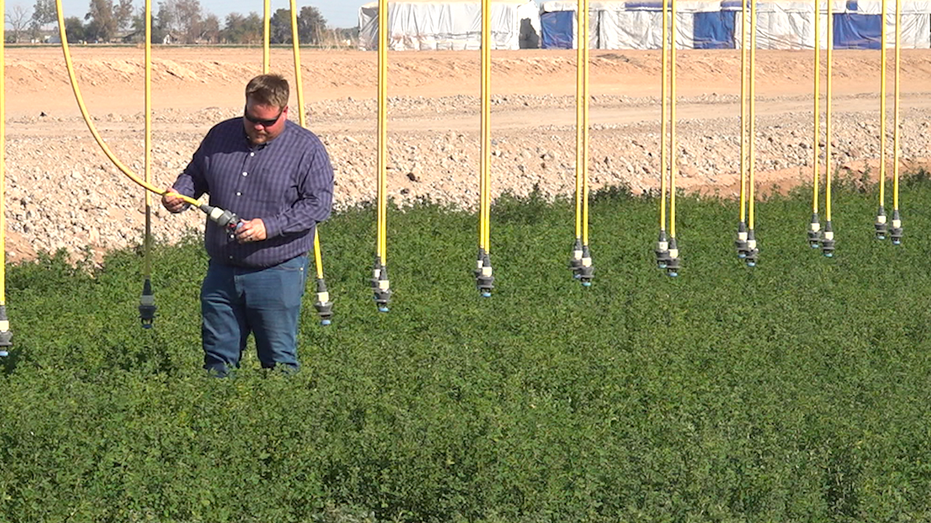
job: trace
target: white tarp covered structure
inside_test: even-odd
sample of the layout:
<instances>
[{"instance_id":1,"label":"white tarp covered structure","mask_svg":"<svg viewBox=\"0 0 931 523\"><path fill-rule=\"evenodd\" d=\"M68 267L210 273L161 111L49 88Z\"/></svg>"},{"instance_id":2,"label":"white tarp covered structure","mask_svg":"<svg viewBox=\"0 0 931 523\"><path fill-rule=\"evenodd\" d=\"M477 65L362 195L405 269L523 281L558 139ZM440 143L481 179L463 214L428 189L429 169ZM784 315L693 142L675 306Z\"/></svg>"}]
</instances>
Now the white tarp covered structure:
<instances>
[{"instance_id":1,"label":"white tarp covered structure","mask_svg":"<svg viewBox=\"0 0 931 523\"><path fill-rule=\"evenodd\" d=\"M394 50L477 50L481 48L482 11L481 0L388 0L388 11L389 49ZM540 22L538 6L531 0L491 0L491 32L492 48L508 50L539 47ZM367 50L378 49L378 1L362 5L359 12L360 48Z\"/></svg>"},{"instance_id":2,"label":"white tarp covered structure","mask_svg":"<svg viewBox=\"0 0 931 523\"><path fill-rule=\"evenodd\" d=\"M597 49L656 49L662 46L662 0L612 1L590 1L590 47ZM741 0L678 0L676 4L676 44L678 48L740 48L742 11ZM815 1L757 0L757 47L761 49L814 49ZM879 48L881 0L832 0L834 27L834 48ZM577 48L577 1L553 0L542 3L541 9L542 43L545 48ZM931 48L931 0L902 0L901 32L903 48ZM890 0L887 7L887 46L893 46L895 34L895 2ZM820 2L821 15L818 22L822 49L827 47L827 0Z\"/></svg>"}]
</instances>

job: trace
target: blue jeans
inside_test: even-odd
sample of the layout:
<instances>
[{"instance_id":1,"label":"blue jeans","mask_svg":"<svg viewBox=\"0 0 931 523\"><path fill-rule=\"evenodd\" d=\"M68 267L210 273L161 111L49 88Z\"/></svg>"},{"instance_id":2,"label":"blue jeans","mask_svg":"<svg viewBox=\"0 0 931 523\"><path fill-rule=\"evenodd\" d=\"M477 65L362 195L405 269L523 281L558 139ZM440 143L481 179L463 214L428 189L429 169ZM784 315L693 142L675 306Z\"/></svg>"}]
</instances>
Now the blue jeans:
<instances>
[{"instance_id":1,"label":"blue jeans","mask_svg":"<svg viewBox=\"0 0 931 523\"><path fill-rule=\"evenodd\" d=\"M304 255L270 268L260 269L235 267L211 261L201 289L202 339L204 354L204 368L221 376L227 375L232 368L238 368L249 334L254 332L258 356L263 368L284 367L288 370L297 370L298 364L296 347L297 333L308 264L308 257Z\"/></svg>"}]
</instances>

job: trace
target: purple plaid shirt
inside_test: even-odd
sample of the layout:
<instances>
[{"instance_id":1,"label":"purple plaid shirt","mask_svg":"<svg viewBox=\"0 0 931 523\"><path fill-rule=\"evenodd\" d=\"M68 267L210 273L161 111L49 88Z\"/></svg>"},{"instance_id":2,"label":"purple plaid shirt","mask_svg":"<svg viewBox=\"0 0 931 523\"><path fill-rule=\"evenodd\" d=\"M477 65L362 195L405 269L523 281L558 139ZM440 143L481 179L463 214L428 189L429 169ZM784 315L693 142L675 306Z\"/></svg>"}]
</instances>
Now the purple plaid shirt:
<instances>
[{"instance_id":1,"label":"purple plaid shirt","mask_svg":"<svg viewBox=\"0 0 931 523\"><path fill-rule=\"evenodd\" d=\"M237 117L219 123L208 132L187 167L179 176L173 186L179 193L196 198L208 192L210 205L234 212L243 220L262 218L268 238L261 242L239 244L227 232L208 219L205 232L205 247L211 259L228 265L259 268L270 267L307 253L312 248L316 223L327 219L331 210L334 174L327 152L317 136L291 121L287 121L285 130L271 142L257 146L252 145L244 131L242 117Z\"/></svg>"}]
</instances>

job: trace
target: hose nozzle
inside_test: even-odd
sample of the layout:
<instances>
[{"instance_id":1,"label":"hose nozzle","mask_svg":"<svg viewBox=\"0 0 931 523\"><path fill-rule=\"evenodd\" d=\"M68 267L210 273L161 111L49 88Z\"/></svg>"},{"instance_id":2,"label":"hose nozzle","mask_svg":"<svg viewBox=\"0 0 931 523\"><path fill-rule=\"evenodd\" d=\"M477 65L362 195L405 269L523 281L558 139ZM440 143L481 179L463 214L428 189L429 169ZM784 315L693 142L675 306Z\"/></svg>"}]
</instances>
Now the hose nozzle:
<instances>
[{"instance_id":1,"label":"hose nozzle","mask_svg":"<svg viewBox=\"0 0 931 523\"><path fill-rule=\"evenodd\" d=\"M822 234L820 220L817 213L813 213L811 219L807 235L808 237L809 246L814 249L819 248L821 243Z\"/></svg>"},{"instance_id":2,"label":"hose nozzle","mask_svg":"<svg viewBox=\"0 0 931 523\"><path fill-rule=\"evenodd\" d=\"M884 211L883 206L880 206L877 215L876 220L874 224L875 232L875 236L877 240L882 240L886 239L888 228L887 217Z\"/></svg>"},{"instance_id":3,"label":"hose nozzle","mask_svg":"<svg viewBox=\"0 0 931 523\"><path fill-rule=\"evenodd\" d=\"M669 261L669 243L666 234L664 230L660 230L656 248L654 252L656 257L656 261L658 269L666 269Z\"/></svg>"},{"instance_id":4,"label":"hose nozzle","mask_svg":"<svg viewBox=\"0 0 931 523\"><path fill-rule=\"evenodd\" d=\"M594 270L591 252L589 246L585 245L583 248L583 253L581 261L581 265L578 271L578 276L583 286L587 287L591 286Z\"/></svg>"},{"instance_id":5,"label":"hose nozzle","mask_svg":"<svg viewBox=\"0 0 931 523\"><path fill-rule=\"evenodd\" d=\"M901 218L898 209L895 209L893 213L892 226L890 233L891 240L893 245L900 245L902 240L903 230Z\"/></svg>"},{"instance_id":6,"label":"hose nozzle","mask_svg":"<svg viewBox=\"0 0 931 523\"><path fill-rule=\"evenodd\" d=\"M240 221L239 217L233 212L209 205L205 203L198 206L202 211L206 213L209 219L218 225L227 229L232 235Z\"/></svg>"},{"instance_id":7,"label":"hose nozzle","mask_svg":"<svg viewBox=\"0 0 931 523\"><path fill-rule=\"evenodd\" d=\"M576 238L573 248L571 258L568 265L573 274L573 278L579 278L579 272L582 266L583 250L581 239Z\"/></svg>"},{"instance_id":8,"label":"hose nozzle","mask_svg":"<svg viewBox=\"0 0 931 523\"><path fill-rule=\"evenodd\" d=\"M379 312L389 312L388 304L392 293L390 287L390 282L388 278L387 270L386 266L381 263L380 257L376 257L375 263L373 269L373 276L371 283L374 293L373 297L377 305Z\"/></svg>"},{"instance_id":9,"label":"hose nozzle","mask_svg":"<svg viewBox=\"0 0 931 523\"><path fill-rule=\"evenodd\" d=\"M822 249L824 257L833 257L835 249L835 241L832 226L830 221L826 222L821 242Z\"/></svg>"},{"instance_id":10,"label":"hose nozzle","mask_svg":"<svg viewBox=\"0 0 931 523\"><path fill-rule=\"evenodd\" d=\"M143 328L148 329L152 328L157 308L152 290L150 279L146 278L144 282L144 286L140 301L138 308L141 322Z\"/></svg>"}]
</instances>

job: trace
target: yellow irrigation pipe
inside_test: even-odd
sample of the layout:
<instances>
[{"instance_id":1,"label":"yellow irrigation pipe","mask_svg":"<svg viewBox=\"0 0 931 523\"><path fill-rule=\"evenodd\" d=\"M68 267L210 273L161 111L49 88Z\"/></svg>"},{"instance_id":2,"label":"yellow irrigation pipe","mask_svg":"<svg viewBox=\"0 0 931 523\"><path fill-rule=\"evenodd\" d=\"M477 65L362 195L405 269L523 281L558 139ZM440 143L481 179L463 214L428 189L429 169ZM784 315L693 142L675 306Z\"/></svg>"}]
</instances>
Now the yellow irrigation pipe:
<instances>
[{"instance_id":1,"label":"yellow irrigation pipe","mask_svg":"<svg viewBox=\"0 0 931 523\"><path fill-rule=\"evenodd\" d=\"M676 79L677 75L676 66L676 17L677 13L676 4L676 0L671 0L671 32L670 71L671 76L670 87L670 209L670 222L669 227L671 240L676 239L676 182L678 167L677 156L676 133Z\"/></svg>"},{"instance_id":2,"label":"yellow irrigation pipe","mask_svg":"<svg viewBox=\"0 0 931 523\"><path fill-rule=\"evenodd\" d=\"M581 151L582 191L582 243L586 248L589 244L589 179L588 175L589 159L589 37L589 0L581 0L582 27L584 27L584 38L580 44L581 51L580 58L582 92L580 101L582 118L580 124L581 135L580 139Z\"/></svg>"},{"instance_id":3,"label":"yellow irrigation pipe","mask_svg":"<svg viewBox=\"0 0 931 523\"><path fill-rule=\"evenodd\" d=\"M813 153L813 202L812 207L814 216L819 212L819 193L821 178L819 169L821 160L820 156L821 122L821 112L820 104L821 92L820 78L821 74L820 31L820 6L818 2L815 3L814 60L814 110L814 122Z\"/></svg>"},{"instance_id":4,"label":"yellow irrigation pipe","mask_svg":"<svg viewBox=\"0 0 931 523\"><path fill-rule=\"evenodd\" d=\"M263 38L263 74L268 74L270 70L270 20L271 16L270 7L270 0L264 0L264 7Z\"/></svg>"},{"instance_id":5,"label":"yellow irrigation pipe","mask_svg":"<svg viewBox=\"0 0 931 523\"><path fill-rule=\"evenodd\" d=\"M490 206L491 202L490 177L490 133L491 49L491 0L482 0L482 108L481 131L482 136L481 169L484 208L482 210L482 240L481 244L486 254L490 254Z\"/></svg>"},{"instance_id":6,"label":"yellow irrigation pipe","mask_svg":"<svg viewBox=\"0 0 931 523\"><path fill-rule=\"evenodd\" d=\"M61 0L56 0L58 23L63 52L72 87L77 103L88 128L98 145L115 166L134 182L148 190L160 195L164 195L166 191L151 184L140 178L119 160L115 156L99 134L90 117L82 98L75 74L65 30ZM179 198L191 205L199 207L202 205L196 200L178 193Z\"/></svg>"},{"instance_id":7,"label":"yellow irrigation pipe","mask_svg":"<svg viewBox=\"0 0 931 523\"><path fill-rule=\"evenodd\" d=\"M826 168L825 177L825 213L826 227L832 220L832 160L831 156L832 150L832 82L833 60L833 13L832 0L827 0L827 58L825 114L826 126L825 151L825 164Z\"/></svg>"},{"instance_id":8,"label":"yellow irrigation pipe","mask_svg":"<svg viewBox=\"0 0 931 523\"><path fill-rule=\"evenodd\" d=\"M881 51L880 56L881 60L880 87L880 150L879 203L879 207L881 218L884 224L885 216L882 215L885 201L886 155L886 130L887 126L886 115L887 77L886 73L887 61L886 39L887 39L886 19L887 15L887 0L881 0Z\"/></svg>"},{"instance_id":9,"label":"yellow irrigation pipe","mask_svg":"<svg viewBox=\"0 0 931 523\"><path fill-rule=\"evenodd\" d=\"M661 129L661 174L660 225L661 236L666 229L666 211L668 168L668 99L669 79L668 62L669 44L668 13L670 0L663 0L662 27L662 76L661 87L662 91L661 110L662 114Z\"/></svg>"},{"instance_id":10,"label":"yellow irrigation pipe","mask_svg":"<svg viewBox=\"0 0 931 523\"><path fill-rule=\"evenodd\" d=\"M748 170L748 185L747 189L748 211L748 228L752 237L755 223L755 99L756 34L757 24L757 11L756 0L749 0L751 7L750 36L750 52L748 89L749 103L749 110L747 126L748 152L747 164ZM754 245L748 245L752 249Z\"/></svg>"},{"instance_id":11,"label":"yellow irrigation pipe","mask_svg":"<svg viewBox=\"0 0 931 523\"><path fill-rule=\"evenodd\" d=\"M748 0L742 0L741 31L741 50L740 115L740 157L739 166L740 172L739 209L739 223L745 224L746 218L746 182L747 170L746 166L747 154L747 93L748 27Z\"/></svg>"},{"instance_id":12,"label":"yellow irrigation pipe","mask_svg":"<svg viewBox=\"0 0 931 523\"><path fill-rule=\"evenodd\" d=\"M895 71L894 75L895 79L894 94L894 134L893 138L894 156L893 170L894 174L893 197L893 206L894 212L899 210L899 179L900 139L900 89L901 79L900 75L901 65L901 22L902 0L896 0L896 11L895 26L896 30L895 43ZM893 222L893 229L899 226Z\"/></svg>"},{"instance_id":13,"label":"yellow irrigation pipe","mask_svg":"<svg viewBox=\"0 0 931 523\"><path fill-rule=\"evenodd\" d=\"M5 53L6 47L5 43L4 24L0 24L0 357L9 356L6 348L12 346L12 336L6 311L5 278L5 269L6 261L5 250L6 246L5 189L5 97ZM0 0L0 13L5 13L5 7L4 0Z\"/></svg>"},{"instance_id":14,"label":"yellow irrigation pipe","mask_svg":"<svg viewBox=\"0 0 931 523\"><path fill-rule=\"evenodd\" d=\"M151 153L152 149L151 130L151 0L146 0L144 17L145 23L145 62L144 66L145 70L144 77L145 86L144 103L145 119L144 142L145 151L144 156L144 174L146 183L151 184ZM144 191L145 207L145 217L144 276L147 281L151 278L151 196L149 191Z\"/></svg>"},{"instance_id":15,"label":"yellow irrigation pipe","mask_svg":"<svg viewBox=\"0 0 931 523\"><path fill-rule=\"evenodd\" d=\"M584 162L583 164L582 152L585 145L585 140L583 128L584 114L583 102L584 90L583 84L584 78L584 63L587 46L582 44L587 37L587 10L583 0L577 0L577 41L576 96L576 148L575 177L575 238L581 241L582 233L582 193Z\"/></svg>"},{"instance_id":16,"label":"yellow irrigation pipe","mask_svg":"<svg viewBox=\"0 0 931 523\"><path fill-rule=\"evenodd\" d=\"M388 45L388 0L379 0L379 9L378 80L378 110L377 203L377 241L376 254L382 266L387 264L386 242L387 172L387 122Z\"/></svg>"}]
</instances>

